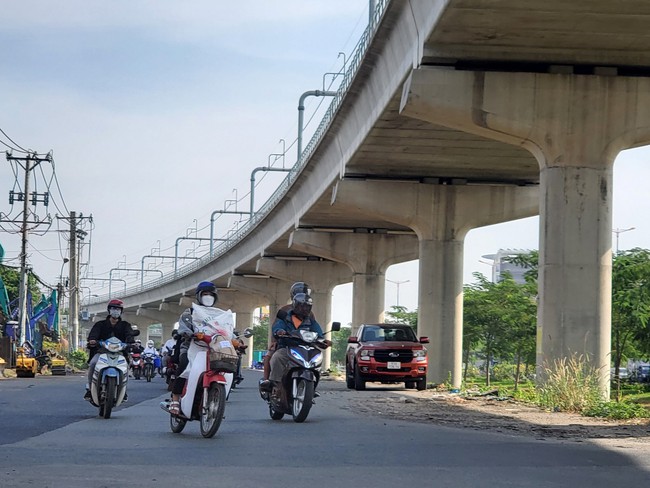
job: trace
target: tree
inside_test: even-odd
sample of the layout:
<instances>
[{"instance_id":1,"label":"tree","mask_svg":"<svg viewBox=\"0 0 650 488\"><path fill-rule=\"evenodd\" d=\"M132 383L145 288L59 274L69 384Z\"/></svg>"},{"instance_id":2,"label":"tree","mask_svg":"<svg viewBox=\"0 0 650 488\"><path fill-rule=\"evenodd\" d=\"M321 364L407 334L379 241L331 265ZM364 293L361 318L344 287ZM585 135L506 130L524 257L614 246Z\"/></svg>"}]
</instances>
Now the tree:
<instances>
[{"instance_id":1,"label":"tree","mask_svg":"<svg viewBox=\"0 0 650 488\"><path fill-rule=\"evenodd\" d=\"M407 324L417 330L418 310L412 311L408 311L406 307L400 306L392 306L390 311L386 311L386 315L390 322L402 324Z\"/></svg>"},{"instance_id":2,"label":"tree","mask_svg":"<svg viewBox=\"0 0 650 488\"><path fill-rule=\"evenodd\" d=\"M522 361L528 360L534 352L536 319L536 289L532 284L521 285L515 282L511 275L507 274L497 283L491 283L483 274L475 273L474 275L478 282L465 288L464 305L464 339L466 372L471 349L481 343L485 357L485 371L486 385L490 386L490 369L495 358L515 357L517 365L515 376L515 389L519 381Z\"/></svg>"},{"instance_id":3,"label":"tree","mask_svg":"<svg viewBox=\"0 0 650 488\"><path fill-rule=\"evenodd\" d=\"M635 345L643 346L639 343L646 332L650 315L650 251L643 249L636 248L629 251L620 252L614 256L612 272L612 353L617 389L617 399L620 399L620 386L619 371L623 358L635 349Z\"/></svg>"},{"instance_id":4,"label":"tree","mask_svg":"<svg viewBox=\"0 0 650 488\"><path fill-rule=\"evenodd\" d=\"M258 350L264 351L268 350L269 316L263 316L260 320L259 324L254 326L253 329L254 341L255 349Z\"/></svg>"},{"instance_id":5,"label":"tree","mask_svg":"<svg viewBox=\"0 0 650 488\"><path fill-rule=\"evenodd\" d=\"M347 339L350 337L352 328L350 327L342 327L340 330L331 334L332 340L331 362L336 363L345 364L345 356L347 348Z\"/></svg>"}]
</instances>

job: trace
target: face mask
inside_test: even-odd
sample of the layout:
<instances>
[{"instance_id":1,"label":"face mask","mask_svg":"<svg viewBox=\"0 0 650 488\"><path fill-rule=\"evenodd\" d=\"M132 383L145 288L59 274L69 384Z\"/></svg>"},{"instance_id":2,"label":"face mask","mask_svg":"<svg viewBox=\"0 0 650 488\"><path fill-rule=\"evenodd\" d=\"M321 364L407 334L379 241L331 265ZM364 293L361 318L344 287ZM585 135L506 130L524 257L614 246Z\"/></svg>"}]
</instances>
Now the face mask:
<instances>
[{"instance_id":1,"label":"face mask","mask_svg":"<svg viewBox=\"0 0 650 488\"><path fill-rule=\"evenodd\" d=\"M121 310L117 308L111 308L109 311L110 316L113 318L119 318L121 315Z\"/></svg>"},{"instance_id":2,"label":"face mask","mask_svg":"<svg viewBox=\"0 0 650 488\"><path fill-rule=\"evenodd\" d=\"M215 303L215 297L211 295L205 295L201 297L201 302L203 306L210 307Z\"/></svg>"}]
</instances>

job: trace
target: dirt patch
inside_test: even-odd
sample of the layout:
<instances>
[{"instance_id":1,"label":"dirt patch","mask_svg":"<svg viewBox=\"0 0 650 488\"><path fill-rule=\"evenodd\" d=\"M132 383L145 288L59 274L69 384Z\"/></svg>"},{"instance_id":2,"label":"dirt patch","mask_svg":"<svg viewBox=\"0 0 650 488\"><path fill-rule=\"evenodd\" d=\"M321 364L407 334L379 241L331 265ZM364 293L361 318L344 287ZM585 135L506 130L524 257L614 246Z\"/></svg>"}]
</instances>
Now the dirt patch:
<instances>
[{"instance_id":1,"label":"dirt patch","mask_svg":"<svg viewBox=\"0 0 650 488\"><path fill-rule=\"evenodd\" d=\"M332 380L323 384L324 390L345 400L351 410L359 413L414 422L427 423L450 427L466 428L533 437L539 439L552 439L582 442L588 441L610 446L647 449L650 453L650 419L636 419L615 421L588 417L562 412L551 412L512 400L493 397L467 396L429 390L421 391L403 389L401 386L369 384L366 391L348 390L343 381Z\"/></svg>"}]
</instances>

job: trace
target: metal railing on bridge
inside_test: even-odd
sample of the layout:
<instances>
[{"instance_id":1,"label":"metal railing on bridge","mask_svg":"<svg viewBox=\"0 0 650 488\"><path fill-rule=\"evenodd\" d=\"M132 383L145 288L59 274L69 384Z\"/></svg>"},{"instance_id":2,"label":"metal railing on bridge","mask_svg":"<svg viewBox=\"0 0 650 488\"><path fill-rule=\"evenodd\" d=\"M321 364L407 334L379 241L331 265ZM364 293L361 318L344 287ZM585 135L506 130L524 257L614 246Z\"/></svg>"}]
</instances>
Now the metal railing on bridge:
<instances>
[{"instance_id":1,"label":"metal railing on bridge","mask_svg":"<svg viewBox=\"0 0 650 488\"><path fill-rule=\"evenodd\" d=\"M175 271L164 275L160 278L148 281L145 283L128 288L125 293L126 296L157 288L200 269L212 261L217 259L231 249L249 233L259 222L263 220L287 193L300 172L304 167L326 133L343 101L362 63L367 50L387 7L391 0L376 0L374 13L369 16L370 22L356 45L354 53L348 62L345 74L322 120L299 158L275 191L258 211L254 213L247 223L214 249L214 253L208 253L192 262L179 268ZM111 298L108 293L95 298L90 304L102 303Z\"/></svg>"}]
</instances>

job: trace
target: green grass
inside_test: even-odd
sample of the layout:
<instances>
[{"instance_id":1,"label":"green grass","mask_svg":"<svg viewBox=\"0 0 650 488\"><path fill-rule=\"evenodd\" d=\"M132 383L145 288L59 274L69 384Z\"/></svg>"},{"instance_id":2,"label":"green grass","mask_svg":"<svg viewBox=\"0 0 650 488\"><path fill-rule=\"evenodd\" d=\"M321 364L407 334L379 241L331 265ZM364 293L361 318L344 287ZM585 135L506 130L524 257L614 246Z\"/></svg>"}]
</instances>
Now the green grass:
<instances>
[{"instance_id":1,"label":"green grass","mask_svg":"<svg viewBox=\"0 0 650 488\"><path fill-rule=\"evenodd\" d=\"M626 383L621 385L621 402L616 402L616 391L614 383L611 389L611 402L604 402L595 399L581 408L573 408L584 415L614 419L643 418L650 418L650 384ZM497 390L500 397L511 397L519 401L530 404L541 405L547 408L562 410L568 406L558 407L543 403L541 394L532 381L526 381L518 385L518 390L514 391L514 380L508 380L492 381L489 387L485 386L484 376L469 376L463 387L463 391L469 390L482 392ZM567 383L563 381L560 385L564 388Z\"/></svg>"}]
</instances>

